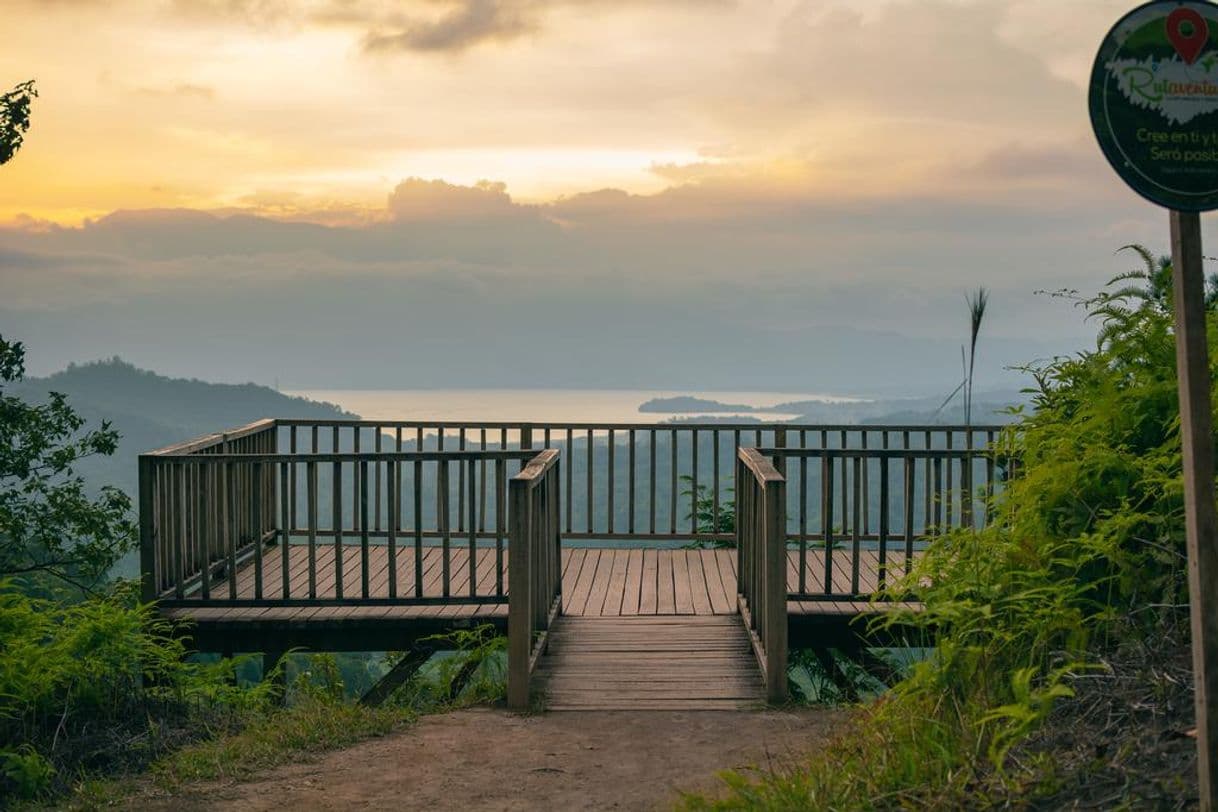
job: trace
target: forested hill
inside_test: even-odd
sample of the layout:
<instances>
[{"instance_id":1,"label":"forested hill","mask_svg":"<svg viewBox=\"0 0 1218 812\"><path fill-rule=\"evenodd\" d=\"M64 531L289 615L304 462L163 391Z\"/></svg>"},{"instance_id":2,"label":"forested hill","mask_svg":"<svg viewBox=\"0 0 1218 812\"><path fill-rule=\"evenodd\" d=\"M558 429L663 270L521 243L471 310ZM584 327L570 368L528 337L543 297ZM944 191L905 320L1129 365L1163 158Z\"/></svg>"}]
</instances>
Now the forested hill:
<instances>
[{"instance_id":1,"label":"forested hill","mask_svg":"<svg viewBox=\"0 0 1218 812\"><path fill-rule=\"evenodd\" d=\"M8 387L8 391L28 401L42 401L50 391L65 394L70 405L94 427L102 420L109 420L122 436L118 453L113 458L91 459L77 468L91 485L114 484L135 497L138 454L210 432L233 428L264 417L307 417L320 418L353 417L334 405L285 395L270 388L250 383L237 385L208 383L200 380L169 378L116 359L73 366L45 378L30 378Z\"/></svg>"}]
</instances>

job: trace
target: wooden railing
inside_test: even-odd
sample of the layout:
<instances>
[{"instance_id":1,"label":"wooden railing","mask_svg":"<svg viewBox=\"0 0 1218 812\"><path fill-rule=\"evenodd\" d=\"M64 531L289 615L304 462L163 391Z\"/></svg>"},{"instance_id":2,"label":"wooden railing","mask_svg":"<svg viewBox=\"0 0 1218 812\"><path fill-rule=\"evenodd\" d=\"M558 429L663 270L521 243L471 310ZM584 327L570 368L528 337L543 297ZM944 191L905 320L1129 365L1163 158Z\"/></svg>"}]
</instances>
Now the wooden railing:
<instances>
[{"instance_id":1,"label":"wooden railing","mask_svg":"<svg viewBox=\"0 0 1218 812\"><path fill-rule=\"evenodd\" d=\"M561 609L561 544L559 517L561 471L558 450L541 450L510 483L511 546L509 560L508 679L507 687L509 708L527 710L530 697L530 678L539 655L544 651L549 627Z\"/></svg>"},{"instance_id":2,"label":"wooden railing","mask_svg":"<svg viewBox=\"0 0 1218 812\"><path fill-rule=\"evenodd\" d=\"M877 595L884 599L893 575L903 574L927 542L955 528L984 526L989 520L994 495L1003 488L1013 469L1013 459L994 443L986 448L808 449L776 448L757 449L783 475L794 503L788 501L787 541L799 549L794 566L799 581L788 597L794 600L865 600Z\"/></svg>"},{"instance_id":3,"label":"wooden railing","mask_svg":"<svg viewBox=\"0 0 1218 812\"><path fill-rule=\"evenodd\" d=\"M545 423L408 420L391 421L286 419L277 421L280 447L324 451L401 451L561 449L564 461L560 523L564 540L611 539L682 543L692 540L732 541L735 537L729 525L734 488L732 477L739 447L830 449L981 449L991 446L1002 427L992 425L974 426L811 425L764 423ZM476 498L483 505L487 498L485 464L479 466L480 485L470 497L467 470L458 471L452 488L458 531L467 529L461 524L466 499ZM480 537L493 531L481 518L476 531ZM863 516L866 535L875 533L868 515ZM710 510L698 516L699 496ZM815 485L818 472L811 473L809 482ZM791 509L792 522L801 514Z\"/></svg>"},{"instance_id":4,"label":"wooden railing","mask_svg":"<svg viewBox=\"0 0 1218 812\"><path fill-rule=\"evenodd\" d=\"M336 428L330 448L303 450L297 445L282 453L276 421L261 422L143 455L139 459L141 552L144 598L170 606L275 606L461 603L493 603L506 601L505 544L509 543L508 478L537 453L529 450L410 451L344 450ZM460 505L453 486L460 480Z\"/></svg>"},{"instance_id":5,"label":"wooden railing","mask_svg":"<svg viewBox=\"0 0 1218 812\"><path fill-rule=\"evenodd\" d=\"M243 559L273 536L275 505L266 495L274 493L273 469L251 464L223 465L210 458L222 454L273 454L276 449L276 422L267 418L227 432L212 434L139 456L138 486L141 552L142 596L148 602L168 591L183 598L187 584L200 584L209 589L214 566L230 560ZM184 465L183 460L206 460L206 464Z\"/></svg>"},{"instance_id":6,"label":"wooden railing","mask_svg":"<svg viewBox=\"0 0 1218 812\"><path fill-rule=\"evenodd\" d=\"M736 504L737 560L740 611L762 672L768 701L783 702L787 696L787 604L786 509L785 480L769 460L755 449L741 448L738 452L736 480L739 485Z\"/></svg>"}]
</instances>

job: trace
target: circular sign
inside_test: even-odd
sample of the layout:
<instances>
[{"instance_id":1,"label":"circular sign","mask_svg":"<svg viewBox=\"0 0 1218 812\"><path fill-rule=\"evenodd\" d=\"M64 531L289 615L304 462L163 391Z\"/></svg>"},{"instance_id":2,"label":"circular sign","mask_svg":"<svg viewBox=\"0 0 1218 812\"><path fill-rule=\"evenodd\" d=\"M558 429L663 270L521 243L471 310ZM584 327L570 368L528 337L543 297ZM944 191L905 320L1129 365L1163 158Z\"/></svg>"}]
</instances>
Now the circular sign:
<instances>
[{"instance_id":1,"label":"circular sign","mask_svg":"<svg viewBox=\"0 0 1218 812\"><path fill-rule=\"evenodd\" d=\"M1101 44L1090 75L1089 104L1092 126L1105 156L1122 179L1138 193L1161 206L1184 211L1204 211L1218 208L1218 6L1208 2L1157 0L1130 11L1115 24Z\"/></svg>"}]
</instances>

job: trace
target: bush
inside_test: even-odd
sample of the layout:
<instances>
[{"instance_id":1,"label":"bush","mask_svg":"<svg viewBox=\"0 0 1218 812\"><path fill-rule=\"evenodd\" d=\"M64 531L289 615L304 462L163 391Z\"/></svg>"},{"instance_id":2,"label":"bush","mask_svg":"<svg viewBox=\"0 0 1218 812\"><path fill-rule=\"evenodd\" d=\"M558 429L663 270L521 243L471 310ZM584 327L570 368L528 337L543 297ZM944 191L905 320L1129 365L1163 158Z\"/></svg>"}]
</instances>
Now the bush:
<instances>
[{"instance_id":1,"label":"bush","mask_svg":"<svg viewBox=\"0 0 1218 812\"><path fill-rule=\"evenodd\" d=\"M81 772L122 771L143 767L166 750L185 741L233 729L269 706L272 697L270 684L239 688L234 674L241 661L192 662L166 620L130 599L131 587L68 606L28 596L8 585L0 585L0 734L0 757L4 766L0 792L27 797L67 785Z\"/></svg>"},{"instance_id":2,"label":"bush","mask_svg":"<svg viewBox=\"0 0 1218 812\"><path fill-rule=\"evenodd\" d=\"M998 519L982 531L958 530L934 541L905 581L894 588L922 600L925 611L891 616L883 622L909 624L936 635L936 648L890 694L858 713L847 731L810 763L791 773L751 779L729 774L729 794L723 800L688 799L690 808L810 808L867 809L980 807L1006 783L1035 794L1037 785L1014 777L1028 766L1009 757L1012 749L1040 726L1058 704L1069 699L1082 672L1107 669L1106 656L1139 640L1185 636L1187 597L1182 481L1173 333L1162 264L1139 248L1149 268L1113 281L1143 280L1145 286L1114 288L1079 303L1101 326L1096 349L1031 368L1033 413L1020 415L1000 441L1021 458L1020 472L993 506ZM1218 316L1209 312L1210 363L1218 359Z\"/></svg>"}]
</instances>

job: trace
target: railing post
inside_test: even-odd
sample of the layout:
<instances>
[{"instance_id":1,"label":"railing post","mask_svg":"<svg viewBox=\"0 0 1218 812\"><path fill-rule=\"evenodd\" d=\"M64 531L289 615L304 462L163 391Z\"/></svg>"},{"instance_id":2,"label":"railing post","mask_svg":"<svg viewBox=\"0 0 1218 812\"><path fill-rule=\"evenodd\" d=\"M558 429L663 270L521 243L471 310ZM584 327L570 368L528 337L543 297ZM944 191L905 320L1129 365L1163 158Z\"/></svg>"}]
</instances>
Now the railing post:
<instances>
[{"instance_id":1,"label":"railing post","mask_svg":"<svg viewBox=\"0 0 1218 812\"><path fill-rule=\"evenodd\" d=\"M780 449L787 449L787 431L784 427L774 431L775 448ZM776 470L785 478L786 474L786 457L782 454L776 454L773 463Z\"/></svg>"},{"instance_id":2,"label":"railing post","mask_svg":"<svg viewBox=\"0 0 1218 812\"><path fill-rule=\"evenodd\" d=\"M508 551L509 557L508 675L507 683L508 705L510 709L520 711L529 707L530 665L532 642L532 612L531 599L533 592L531 581L531 511L529 482L513 480L509 484L509 515L510 525Z\"/></svg>"},{"instance_id":3,"label":"railing post","mask_svg":"<svg viewBox=\"0 0 1218 812\"><path fill-rule=\"evenodd\" d=\"M736 568L737 574L738 596L745 593L745 564L746 550L745 525L747 520L746 501L751 494L752 481L751 475L738 456L734 461L735 467L735 476L736 498L735 502Z\"/></svg>"},{"instance_id":4,"label":"railing post","mask_svg":"<svg viewBox=\"0 0 1218 812\"><path fill-rule=\"evenodd\" d=\"M787 597L786 570L786 504L785 479L768 481L765 488L765 506L764 559L765 565L763 610L766 614L765 621L766 686L767 698L772 703L784 702L787 698L788 622L786 609Z\"/></svg>"},{"instance_id":5,"label":"railing post","mask_svg":"<svg viewBox=\"0 0 1218 812\"><path fill-rule=\"evenodd\" d=\"M156 526L154 522L154 459L147 455L140 455L138 459L138 490L141 580L141 601L148 604L156 598L159 586L156 581Z\"/></svg>"}]
</instances>

